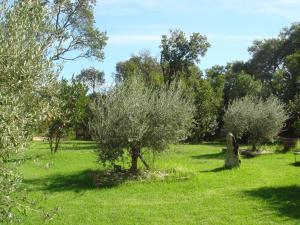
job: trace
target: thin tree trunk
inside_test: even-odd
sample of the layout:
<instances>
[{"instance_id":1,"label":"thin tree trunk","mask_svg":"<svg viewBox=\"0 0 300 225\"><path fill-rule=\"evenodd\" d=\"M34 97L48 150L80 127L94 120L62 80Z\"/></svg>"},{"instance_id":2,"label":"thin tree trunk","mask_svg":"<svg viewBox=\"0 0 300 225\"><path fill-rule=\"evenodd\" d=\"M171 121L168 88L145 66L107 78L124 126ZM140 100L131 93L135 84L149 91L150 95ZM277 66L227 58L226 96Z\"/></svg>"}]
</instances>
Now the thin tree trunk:
<instances>
[{"instance_id":1,"label":"thin tree trunk","mask_svg":"<svg viewBox=\"0 0 300 225\"><path fill-rule=\"evenodd\" d=\"M61 138L59 134L57 134L56 138L55 147L55 152L54 150L55 154L58 150L60 141Z\"/></svg>"},{"instance_id":2,"label":"thin tree trunk","mask_svg":"<svg viewBox=\"0 0 300 225\"><path fill-rule=\"evenodd\" d=\"M51 136L49 136L49 142L51 153L53 153L53 137Z\"/></svg>"}]
</instances>

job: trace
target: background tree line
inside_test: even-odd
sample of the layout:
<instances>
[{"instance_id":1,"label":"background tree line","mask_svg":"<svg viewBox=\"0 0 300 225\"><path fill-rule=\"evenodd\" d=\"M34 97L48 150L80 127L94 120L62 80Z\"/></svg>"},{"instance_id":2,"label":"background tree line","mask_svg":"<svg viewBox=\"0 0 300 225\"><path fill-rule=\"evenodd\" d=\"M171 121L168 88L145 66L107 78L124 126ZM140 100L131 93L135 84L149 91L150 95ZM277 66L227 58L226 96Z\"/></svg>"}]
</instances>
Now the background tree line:
<instances>
[{"instance_id":1,"label":"background tree line","mask_svg":"<svg viewBox=\"0 0 300 225\"><path fill-rule=\"evenodd\" d=\"M219 137L222 133L224 113L230 103L234 100L250 95L265 99L271 96L277 97L280 101L286 105L291 114L291 116L282 135L294 136L298 135L300 124L299 120L300 62L300 23L294 23L289 28L284 28L276 38L257 40L248 49L251 56L247 62L239 61L231 62L224 66L216 65L203 71L198 66L200 58L204 56L210 46L206 38L198 33L194 33L189 37L179 30L171 30L168 35L163 35L160 47L161 51L161 55L159 59L153 57L147 52L143 52L138 55L133 55L130 59L117 63L115 76L117 83L131 76L140 76L148 86L157 86L170 83L174 80L181 80L185 85L189 95L193 98L197 113L195 113L195 125L188 141L198 142L207 138Z\"/></svg>"},{"instance_id":2,"label":"background tree line","mask_svg":"<svg viewBox=\"0 0 300 225\"><path fill-rule=\"evenodd\" d=\"M141 78L146 86L157 88L175 81L182 82L186 95L193 99L196 112L194 117L195 121L191 134L188 139L190 143L222 136L224 114L229 104L235 100L247 96L254 96L265 99L271 96L275 96L286 105L291 114L286 127L282 135L294 136L298 135L300 130L299 113L299 75L300 68L299 61L299 35L300 25L296 23L281 31L277 38L254 41L248 50L251 56L247 62L239 61L231 62L224 66L216 65L203 71L199 68L198 64L205 55L210 46L206 37L198 33L193 33L189 37L181 30L170 30L169 34L162 36L160 48L161 54L159 58L152 57L149 51L144 51L136 55L132 55L128 60L117 63L115 75L115 83L121 83L133 77ZM99 86L104 83L104 73L91 68L82 72L74 79L81 82L81 84L90 87L90 92L85 92L86 96L102 95L106 92L95 91L95 77L97 77ZM82 128L76 127L77 131L81 129L87 131L88 112L85 123L81 123ZM86 111L90 101L86 101ZM69 124L77 124L75 120ZM87 133L84 138L91 137Z\"/></svg>"}]
</instances>

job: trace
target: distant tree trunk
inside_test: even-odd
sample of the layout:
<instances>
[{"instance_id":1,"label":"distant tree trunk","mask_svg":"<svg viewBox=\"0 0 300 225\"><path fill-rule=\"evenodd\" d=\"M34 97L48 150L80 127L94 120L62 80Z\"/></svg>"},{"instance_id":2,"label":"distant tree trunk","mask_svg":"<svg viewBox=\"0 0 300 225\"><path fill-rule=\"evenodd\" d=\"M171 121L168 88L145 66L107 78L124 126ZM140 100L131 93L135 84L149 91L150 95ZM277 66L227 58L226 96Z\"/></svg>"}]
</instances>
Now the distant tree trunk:
<instances>
[{"instance_id":1,"label":"distant tree trunk","mask_svg":"<svg viewBox=\"0 0 300 225\"><path fill-rule=\"evenodd\" d=\"M252 150L253 152L257 150L256 144L253 144L252 146Z\"/></svg>"},{"instance_id":2,"label":"distant tree trunk","mask_svg":"<svg viewBox=\"0 0 300 225\"><path fill-rule=\"evenodd\" d=\"M56 153L58 150L61 138L62 138L63 132L64 127L61 121L59 120L55 121L54 121L52 125L50 127L48 131L48 137L51 153Z\"/></svg>"},{"instance_id":3,"label":"distant tree trunk","mask_svg":"<svg viewBox=\"0 0 300 225\"><path fill-rule=\"evenodd\" d=\"M241 163L239 156L239 147L233 135L234 134L228 133L227 138L227 146L225 160L225 167L227 168L231 168L240 166L240 161Z\"/></svg>"},{"instance_id":4,"label":"distant tree trunk","mask_svg":"<svg viewBox=\"0 0 300 225\"><path fill-rule=\"evenodd\" d=\"M56 153L58 150L61 138L60 134L55 133L55 134L52 135L54 136L49 136L49 141L51 153Z\"/></svg>"}]
</instances>

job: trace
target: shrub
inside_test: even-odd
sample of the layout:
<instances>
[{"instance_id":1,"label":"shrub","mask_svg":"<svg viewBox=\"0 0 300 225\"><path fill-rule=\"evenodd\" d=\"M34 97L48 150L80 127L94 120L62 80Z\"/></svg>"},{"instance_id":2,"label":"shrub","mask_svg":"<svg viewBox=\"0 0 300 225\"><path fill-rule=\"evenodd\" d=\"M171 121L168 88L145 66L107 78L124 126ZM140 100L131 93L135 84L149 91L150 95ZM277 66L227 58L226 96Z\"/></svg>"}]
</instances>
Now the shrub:
<instances>
[{"instance_id":1,"label":"shrub","mask_svg":"<svg viewBox=\"0 0 300 225\"><path fill-rule=\"evenodd\" d=\"M240 137L245 134L249 134L249 140L252 145L252 149L256 151L256 146L266 141L270 141L280 132L283 127L285 122L288 118L288 115L285 109L285 105L280 102L277 98L271 97L265 100L247 96L246 97L239 99L233 101L229 106L224 116L225 131L233 133L236 137Z\"/></svg>"}]
</instances>

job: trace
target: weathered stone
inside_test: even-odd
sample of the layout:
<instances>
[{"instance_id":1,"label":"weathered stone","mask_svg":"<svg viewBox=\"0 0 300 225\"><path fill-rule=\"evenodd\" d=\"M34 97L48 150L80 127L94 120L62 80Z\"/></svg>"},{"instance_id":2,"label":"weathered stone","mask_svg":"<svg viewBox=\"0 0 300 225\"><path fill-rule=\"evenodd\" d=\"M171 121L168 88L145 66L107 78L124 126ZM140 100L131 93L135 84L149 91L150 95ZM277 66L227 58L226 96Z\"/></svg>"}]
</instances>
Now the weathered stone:
<instances>
[{"instance_id":1,"label":"weathered stone","mask_svg":"<svg viewBox=\"0 0 300 225\"><path fill-rule=\"evenodd\" d=\"M228 168L239 167L241 162L240 160L239 151L239 147L233 134L232 133L228 133L227 138L227 147L225 157L225 168Z\"/></svg>"}]
</instances>

